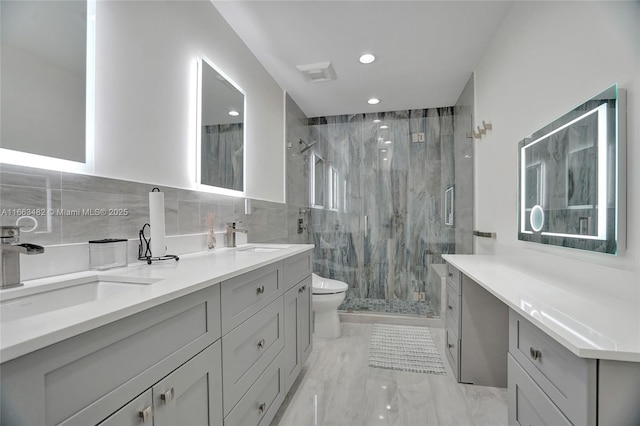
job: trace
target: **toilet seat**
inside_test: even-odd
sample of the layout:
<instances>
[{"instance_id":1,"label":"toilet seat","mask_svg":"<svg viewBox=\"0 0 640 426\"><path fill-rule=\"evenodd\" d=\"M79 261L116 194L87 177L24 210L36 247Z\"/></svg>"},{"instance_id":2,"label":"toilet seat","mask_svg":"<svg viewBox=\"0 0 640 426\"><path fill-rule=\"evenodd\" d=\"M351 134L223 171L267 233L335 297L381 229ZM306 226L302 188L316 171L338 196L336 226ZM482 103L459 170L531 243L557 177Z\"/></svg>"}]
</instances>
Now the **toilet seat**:
<instances>
[{"instance_id":1,"label":"toilet seat","mask_svg":"<svg viewBox=\"0 0 640 426\"><path fill-rule=\"evenodd\" d=\"M335 294L344 292L348 289L348 285L343 282L331 279L319 277L319 276L313 273L312 282L312 293L316 295L331 294Z\"/></svg>"}]
</instances>

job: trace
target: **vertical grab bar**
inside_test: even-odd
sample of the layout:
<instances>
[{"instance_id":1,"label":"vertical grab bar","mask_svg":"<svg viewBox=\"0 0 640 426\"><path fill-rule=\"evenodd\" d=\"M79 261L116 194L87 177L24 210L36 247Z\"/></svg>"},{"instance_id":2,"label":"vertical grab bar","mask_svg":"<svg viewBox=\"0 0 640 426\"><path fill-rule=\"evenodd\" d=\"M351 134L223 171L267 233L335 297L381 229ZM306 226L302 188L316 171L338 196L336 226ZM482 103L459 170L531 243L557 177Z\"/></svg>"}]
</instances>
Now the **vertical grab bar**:
<instances>
[{"instance_id":1,"label":"vertical grab bar","mask_svg":"<svg viewBox=\"0 0 640 426\"><path fill-rule=\"evenodd\" d=\"M368 236L368 215L365 215L364 218L364 237L367 238Z\"/></svg>"}]
</instances>

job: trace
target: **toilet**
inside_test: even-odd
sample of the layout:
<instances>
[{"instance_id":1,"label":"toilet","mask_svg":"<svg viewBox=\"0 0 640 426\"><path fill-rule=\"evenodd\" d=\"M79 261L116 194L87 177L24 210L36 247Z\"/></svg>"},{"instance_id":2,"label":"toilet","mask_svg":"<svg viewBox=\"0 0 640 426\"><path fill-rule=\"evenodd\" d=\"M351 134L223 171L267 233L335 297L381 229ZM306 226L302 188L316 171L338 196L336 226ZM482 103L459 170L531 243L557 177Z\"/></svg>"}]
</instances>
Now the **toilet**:
<instances>
[{"instance_id":1,"label":"toilet","mask_svg":"<svg viewBox=\"0 0 640 426\"><path fill-rule=\"evenodd\" d=\"M318 276L314 273L312 276L312 302L314 314L314 333L316 337L331 339L340 337L340 322L337 309L344 299L348 288L347 284L343 282Z\"/></svg>"}]
</instances>

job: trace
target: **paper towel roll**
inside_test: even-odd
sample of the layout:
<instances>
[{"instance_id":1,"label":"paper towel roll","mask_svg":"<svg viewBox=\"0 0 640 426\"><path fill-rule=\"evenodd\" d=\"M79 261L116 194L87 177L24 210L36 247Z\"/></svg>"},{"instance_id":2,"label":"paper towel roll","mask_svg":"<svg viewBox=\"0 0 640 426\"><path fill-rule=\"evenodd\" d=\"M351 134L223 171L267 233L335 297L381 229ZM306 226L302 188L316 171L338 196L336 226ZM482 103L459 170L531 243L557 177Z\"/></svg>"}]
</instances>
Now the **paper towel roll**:
<instances>
[{"instance_id":1,"label":"paper towel roll","mask_svg":"<svg viewBox=\"0 0 640 426\"><path fill-rule=\"evenodd\" d=\"M149 208L150 216L149 220L150 230L150 237L151 253L153 257L161 257L166 255L165 226L164 193L157 191L149 193Z\"/></svg>"}]
</instances>

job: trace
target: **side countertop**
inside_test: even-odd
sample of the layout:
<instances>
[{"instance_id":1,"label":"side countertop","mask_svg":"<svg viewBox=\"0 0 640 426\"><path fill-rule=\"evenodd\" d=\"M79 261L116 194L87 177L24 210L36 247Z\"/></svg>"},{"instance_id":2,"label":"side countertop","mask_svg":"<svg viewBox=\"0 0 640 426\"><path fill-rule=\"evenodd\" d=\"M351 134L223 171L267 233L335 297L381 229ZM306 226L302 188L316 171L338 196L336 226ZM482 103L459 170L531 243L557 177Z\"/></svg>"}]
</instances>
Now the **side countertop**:
<instances>
[{"instance_id":1,"label":"side countertop","mask_svg":"<svg viewBox=\"0 0 640 426\"><path fill-rule=\"evenodd\" d=\"M638 274L629 273L625 278L632 289L631 294L624 297L618 297L592 283L567 282L553 277L538 275L534 271L519 267L503 257L490 255L443 255L445 260L495 296L576 355L585 358L640 362L640 302Z\"/></svg>"},{"instance_id":2,"label":"side countertop","mask_svg":"<svg viewBox=\"0 0 640 426\"><path fill-rule=\"evenodd\" d=\"M64 280L96 276L154 279L159 281L143 286L134 292L129 292L102 300L87 303L0 323L0 364L10 360L161 304L205 288L261 267L313 249L314 245L304 244L252 244L234 249L220 249L181 256L179 261L169 260L148 265L143 261L127 267L102 271L87 271L53 277L25 281L25 287L34 287ZM245 250L252 246L266 247L271 250L259 251ZM11 293L12 289L2 290L0 297Z\"/></svg>"}]
</instances>

